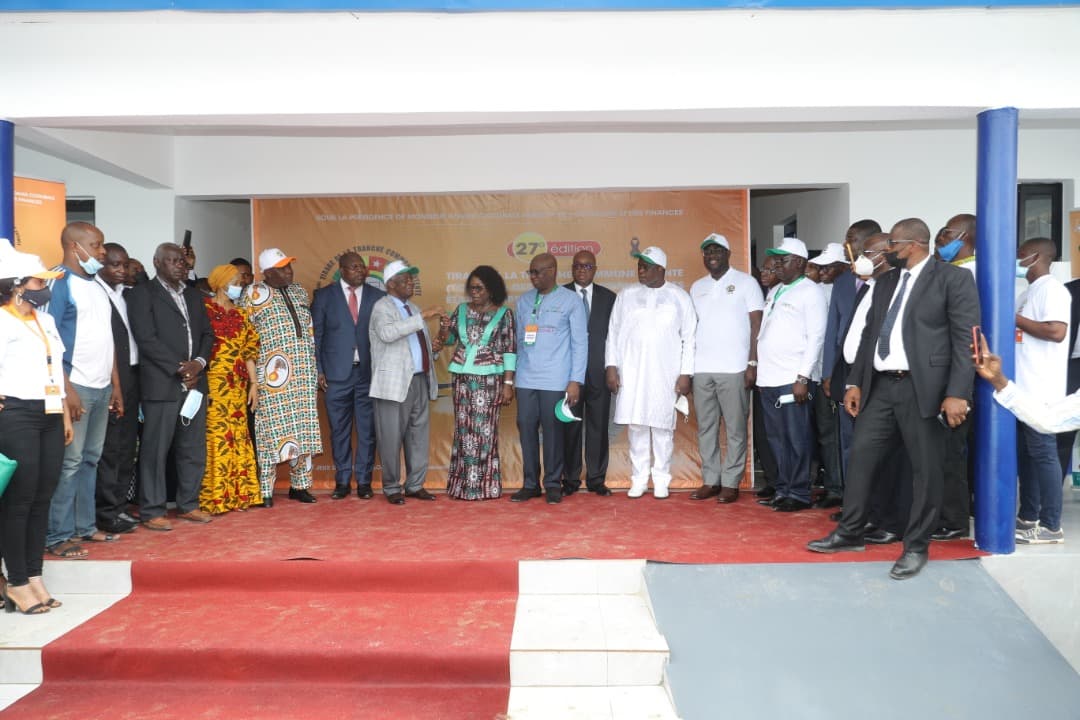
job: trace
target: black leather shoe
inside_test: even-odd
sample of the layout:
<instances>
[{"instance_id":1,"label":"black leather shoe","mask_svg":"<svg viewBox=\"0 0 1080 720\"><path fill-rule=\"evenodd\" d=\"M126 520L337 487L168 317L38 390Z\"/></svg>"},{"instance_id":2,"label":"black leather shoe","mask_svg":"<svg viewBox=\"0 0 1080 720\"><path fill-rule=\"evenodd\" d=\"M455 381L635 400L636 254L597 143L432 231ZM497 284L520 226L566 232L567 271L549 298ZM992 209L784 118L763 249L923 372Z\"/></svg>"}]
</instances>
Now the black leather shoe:
<instances>
[{"instance_id":1,"label":"black leather shoe","mask_svg":"<svg viewBox=\"0 0 1080 720\"><path fill-rule=\"evenodd\" d=\"M363 499L369 499L373 498L374 494L370 484L365 485L359 485L357 490L357 494L358 498Z\"/></svg>"},{"instance_id":2,"label":"black leather shoe","mask_svg":"<svg viewBox=\"0 0 1080 720\"><path fill-rule=\"evenodd\" d=\"M130 523L137 526L139 522L139 520L126 512L121 512L118 516L118 520L126 523Z\"/></svg>"},{"instance_id":3,"label":"black leather shoe","mask_svg":"<svg viewBox=\"0 0 1080 720\"><path fill-rule=\"evenodd\" d=\"M542 492L538 489L533 490L524 488L522 488L511 495L510 501L515 502L523 502L541 496Z\"/></svg>"},{"instance_id":4,"label":"black leather shoe","mask_svg":"<svg viewBox=\"0 0 1080 720\"><path fill-rule=\"evenodd\" d=\"M563 496L568 496L572 495L577 492L580 488L580 486L576 485L563 484L561 492Z\"/></svg>"},{"instance_id":5,"label":"black leather shoe","mask_svg":"<svg viewBox=\"0 0 1080 720\"><path fill-rule=\"evenodd\" d=\"M436 500L436 496L432 494L422 487L421 489L415 492L406 492L404 496L421 500L428 500L432 501Z\"/></svg>"},{"instance_id":6,"label":"black leather shoe","mask_svg":"<svg viewBox=\"0 0 1080 720\"><path fill-rule=\"evenodd\" d=\"M871 544L882 545L896 543L901 539L899 535L881 528L876 528L872 531L864 534L864 542Z\"/></svg>"},{"instance_id":7,"label":"black leather shoe","mask_svg":"<svg viewBox=\"0 0 1080 720\"><path fill-rule=\"evenodd\" d=\"M934 531L931 535L931 539L938 541L945 541L959 539L963 539L969 537L969 531L967 528L959 529L952 529L941 527Z\"/></svg>"},{"instance_id":8,"label":"black leather shoe","mask_svg":"<svg viewBox=\"0 0 1080 720\"><path fill-rule=\"evenodd\" d=\"M336 487L333 491L331 495L331 499L335 500L339 500L348 497L349 493L349 487Z\"/></svg>"},{"instance_id":9,"label":"black leather shoe","mask_svg":"<svg viewBox=\"0 0 1080 720\"><path fill-rule=\"evenodd\" d=\"M842 498L840 495L832 494L826 494L813 503L812 507L816 509L826 509L840 507L842 503Z\"/></svg>"},{"instance_id":10,"label":"black leather shoe","mask_svg":"<svg viewBox=\"0 0 1080 720\"><path fill-rule=\"evenodd\" d=\"M767 486L759 490L754 493L757 498L766 499L770 499L774 497L776 493L775 487L771 486Z\"/></svg>"},{"instance_id":11,"label":"black leather shoe","mask_svg":"<svg viewBox=\"0 0 1080 720\"><path fill-rule=\"evenodd\" d=\"M562 497L562 490L551 489L553 490L547 490L545 494L547 504L557 504L561 503Z\"/></svg>"},{"instance_id":12,"label":"black leather shoe","mask_svg":"<svg viewBox=\"0 0 1080 720\"><path fill-rule=\"evenodd\" d=\"M273 496L264 496L262 499L262 505L257 507L269 508L273 508Z\"/></svg>"},{"instance_id":13,"label":"black leather shoe","mask_svg":"<svg viewBox=\"0 0 1080 720\"><path fill-rule=\"evenodd\" d=\"M593 489L589 489L589 492L591 492L598 496L608 497L612 495L612 491L605 485L601 485Z\"/></svg>"},{"instance_id":14,"label":"black leather shoe","mask_svg":"<svg viewBox=\"0 0 1080 720\"><path fill-rule=\"evenodd\" d=\"M311 495L307 489L290 488L288 495L289 499L309 504L316 503L317 501L315 497Z\"/></svg>"},{"instance_id":15,"label":"black leather shoe","mask_svg":"<svg viewBox=\"0 0 1080 720\"><path fill-rule=\"evenodd\" d=\"M403 493L399 492L397 493L389 494L386 496L387 500L390 504L401 505L405 504L405 499Z\"/></svg>"},{"instance_id":16,"label":"black leather shoe","mask_svg":"<svg viewBox=\"0 0 1080 720\"><path fill-rule=\"evenodd\" d=\"M808 509L811 507L810 503L797 500L793 498L784 498L783 500L775 504L773 510L779 512L796 512Z\"/></svg>"},{"instance_id":17,"label":"black leather shoe","mask_svg":"<svg viewBox=\"0 0 1080 720\"><path fill-rule=\"evenodd\" d=\"M890 577L897 580L907 579L916 576L926 564L928 559L928 554L924 552L905 551L896 562L889 573Z\"/></svg>"},{"instance_id":18,"label":"black leather shoe","mask_svg":"<svg viewBox=\"0 0 1080 720\"><path fill-rule=\"evenodd\" d=\"M861 552L865 550L865 546L862 538L845 536L841 534L839 530L835 530L827 536L823 538L809 542L807 545L808 550L815 552L827 554L850 551Z\"/></svg>"},{"instance_id":19,"label":"black leather shoe","mask_svg":"<svg viewBox=\"0 0 1080 720\"><path fill-rule=\"evenodd\" d=\"M783 501L784 498L778 498L774 496L770 498L763 498L756 501L759 505L771 507L774 507L778 504Z\"/></svg>"},{"instance_id":20,"label":"black leather shoe","mask_svg":"<svg viewBox=\"0 0 1080 720\"><path fill-rule=\"evenodd\" d=\"M842 515L842 511L837 511L829 515L829 520L833 522L840 522Z\"/></svg>"},{"instance_id":21,"label":"black leather shoe","mask_svg":"<svg viewBox=\"0 0 1080 720\"><path fill-rule=\"evenodd\" d=\"M138 524L134 522L129 522L118 519L112 523L104 524L99 523L99 529L110 534L124 534L132 532L136 530Z\"/></svg>"}]
</instances>

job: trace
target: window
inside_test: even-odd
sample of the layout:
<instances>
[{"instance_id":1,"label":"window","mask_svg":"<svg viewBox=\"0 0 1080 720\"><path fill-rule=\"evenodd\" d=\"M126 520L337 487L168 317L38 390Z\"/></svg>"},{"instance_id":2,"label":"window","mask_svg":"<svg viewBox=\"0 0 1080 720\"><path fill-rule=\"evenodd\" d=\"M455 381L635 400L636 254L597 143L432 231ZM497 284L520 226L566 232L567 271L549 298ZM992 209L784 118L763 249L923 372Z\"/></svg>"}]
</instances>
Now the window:
<instances>
[{"instance_id":1,"label":"window","mask_svg":"<svg viewBox=\"0 0 1080 720\"><path fill-rule=\"evenodd\" d=\"M1045 237L1053 240L1057 248L1056 260L1062 258L1062 209L1063 187L1062 183L1019 183L1018 188L1017 219L1017 236L1018 246L1028 239L1040 237Z\"/></svg>"},{"instance_id":2,"label":"window","mask_svg":"<svg viewBox=\"0 0 1080 720\"><path fill-rule=\"evenodd\" d=\"M68 223L81 221L95 224L95 198L84 198L68 197L66 200L66 217Z\"/></svg>"}]
</instances>

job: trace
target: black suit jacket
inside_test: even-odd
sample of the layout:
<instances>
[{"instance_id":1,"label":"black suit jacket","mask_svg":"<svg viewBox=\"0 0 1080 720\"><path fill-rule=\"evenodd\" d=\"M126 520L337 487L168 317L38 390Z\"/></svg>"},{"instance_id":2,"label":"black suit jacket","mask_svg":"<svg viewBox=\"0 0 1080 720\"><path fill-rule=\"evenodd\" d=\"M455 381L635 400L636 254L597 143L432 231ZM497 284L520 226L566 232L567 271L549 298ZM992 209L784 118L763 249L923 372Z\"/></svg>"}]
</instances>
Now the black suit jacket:
<instances>
[{"instance_id":1,"label":"black suit jacket","mask_svg":"<svg viewBox=\"0 0 1080 720\"><path fill-rule=\"evenodd\" d=\"M182 398L181 381L177 373L180 362L200 357L209 362L213 347L214 339L201 294L193 288L185 287L183 291L191 327L192 351L188 353L188 332L184 317L171 296L156 277L148 282L137 285L127 293L128 314L133 334L140 351L140 390L142 399L153 401L176 401ZM205 372L199 374L196 388L206 395L208 386Z\"/></svg>"},{"instance_id":2,"label":"black suit jacket","mask_svg":"<svg viewBox=\"0 0 1080 720\"><path fill-rule=\"evenodd\" d=\"M610 317L617 295L608 288L593 283L592 287L590 312L588 318L588 352L585 384L592 387L606 387L605 348ZM574 282L563 285L572 292L579 294Z\"/></svg>"},{"instance_id":3,"label":"black suit jacket","mask_svg":"<svg viewBox=\"0 0 1080 720\"><path fill-rule=\"evenodd\" d=\"M383 291L367 283L363 287L358 308L358 322L354 324L340 282L336 282L315 291L311 309L316 349L317 369L330 382L343 382L349 379L353 370L354 349L358 353L360 365L361 383L366 386L371 380L371 350L369 334L371 312L376 302L387 294Z\"/></svg>"},{"instance_id":4,"label":"black suit jacket","mask_svg":"<svg viewBox=\"0 0 1080 720\"><path fill-rule=\"evenodd\" d=\"M900 322L903 340L920 413L925 419L938 415L944 397L957 397L971 401L974 370L969 347L972 326L980 324L979 300L971 272L930 257L916 281L908 286L909 300ZM861 389L861 402L864 407L870 396L878 338L902 272L894 270L880 277L873 288L872 303L855 361L847 380Z\"/></svg>"},{"instance_id":5,"label":"black suit jacket","mask_svg":"<svg viewBox=\"0 0 1080 720\"><path fill-rule=\"evenodd\" d=\"M1071 358L1072 350L1075 346L1078 328L1080 324L1080 279L1067 282L1064 287L1069 290L1071 298L1071 314L1070 331L1068 338L1070 358L1068 362L1067 391L1071 394L1080 388L1080 358L1075 359Z\"/></svg>"},{"instance_id":6,"label":"black suit jacket","mask_svg":"<svg viewBox=\"0 0 1080 720\"><path fill-rule=\"evenodd\" d=\"M127 390L131 385L133 371L130 361L131 342L126 324L116 307L112 304L110 298L111 314L111 324L117 370L122 390ZM128 294L125 293L125 301Z\"/></svg>"}]
</instances>

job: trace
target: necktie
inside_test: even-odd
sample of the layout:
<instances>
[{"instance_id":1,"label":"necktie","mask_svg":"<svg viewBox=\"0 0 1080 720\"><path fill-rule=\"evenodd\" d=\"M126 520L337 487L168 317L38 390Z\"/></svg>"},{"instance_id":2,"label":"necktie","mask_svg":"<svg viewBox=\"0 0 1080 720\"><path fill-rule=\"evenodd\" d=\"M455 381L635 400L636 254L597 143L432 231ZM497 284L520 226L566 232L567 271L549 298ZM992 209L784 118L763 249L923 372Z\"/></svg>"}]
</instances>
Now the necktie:
<instances>
[{"instance_id":1,"label":"necktie","mask_svg":"<svg viewBox=\"0 0 1080 720\"><path fill-rule=\"evenodd\" d=\"M906 286L911 273L905 270L899 291L893 301L889 308L880 331L878 342L878 356L882 359L887 358L890 353L890 344L891 332L894 326L902 304L906 290Z\"/></svg>"},{"instance_id":2,"label":"necktie","mask_svg":"<svg viewBox=\"0 0 1080 720\"><path fill-rule=\"evenodd\" d=\"M425 336L422 330L416 332L419 343L421 354L422 370L426 375L430 368L430 359ZM405 307L407 315L412 316L413 314L410 306L406 302Z\"/></svg>"},{"instance_id":3,"label":"necktie","mask_svg":"<svg viewBox=\"0 0 1080 720\"><path fill-rule=\"evenodd\" d=\"M349 286L349 293L348 306L355 326L358 322L358 303L356 295L356 287Z\"/></svg>"},{"instance_id":4,"label":"necktie","mask_svg":"<svg viewBox=\"0 0 1080 720\"><path fill-rule=\"evenodd\" d=\"M582 288L580 291L582 296L584 305L586 310L587 316L590 314L591 310L588 298L587 288Z\"/></svg>"}]
</instances>

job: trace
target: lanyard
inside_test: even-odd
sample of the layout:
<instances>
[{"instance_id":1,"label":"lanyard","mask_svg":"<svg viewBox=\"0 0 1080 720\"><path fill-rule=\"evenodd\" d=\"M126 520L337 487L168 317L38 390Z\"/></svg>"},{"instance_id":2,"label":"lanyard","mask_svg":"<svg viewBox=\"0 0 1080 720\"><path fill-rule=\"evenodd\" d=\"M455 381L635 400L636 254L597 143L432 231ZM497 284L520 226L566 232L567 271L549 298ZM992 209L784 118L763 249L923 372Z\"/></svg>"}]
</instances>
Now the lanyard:
<instances>
[{"instance_id":1,"label":"lanyard","mask_svg":"<svg viewBox=\"0 0 1080 720\"><path fill-rule=\"evenodd\" d=\"M44 345L46 356L46 361L50 382L55 384L54 380L55 376L53 365L52 349L47 336L39 322L36 311L32 311L31 315L37 330L30 328L27 320L16 311L9 306L5 306L5 309L13 316L22 321L27 328L34 334L40 338Z\"/></svg>"},{"instance_id":2,"label":"lanyard","mask_svg":"<svg viewBox=\"0 0 1080 720\"><path fill-rule=\"evenodd\" d=\"M534 321L537 319L539 309L545 297L544 295L537 291L536 299L533 307L531 316Z\"/></svg>"},{"instance_id":3,"label":"lanyard","mask_svg":"<svg viewBox=\"0 0 1080 720\"><path fill-rule=\"evenodd\" d=\"M788 285L784 285L778 289L771 302L769 310L770 314L782 296L787 290L796 285L806 277L801 275L800 277Z\"/></svg>"}]
</instances>

